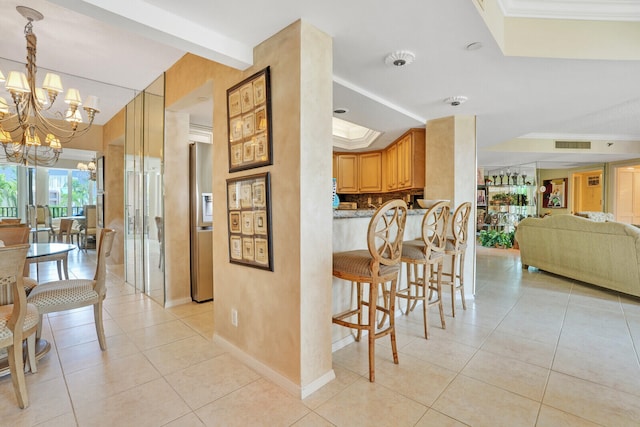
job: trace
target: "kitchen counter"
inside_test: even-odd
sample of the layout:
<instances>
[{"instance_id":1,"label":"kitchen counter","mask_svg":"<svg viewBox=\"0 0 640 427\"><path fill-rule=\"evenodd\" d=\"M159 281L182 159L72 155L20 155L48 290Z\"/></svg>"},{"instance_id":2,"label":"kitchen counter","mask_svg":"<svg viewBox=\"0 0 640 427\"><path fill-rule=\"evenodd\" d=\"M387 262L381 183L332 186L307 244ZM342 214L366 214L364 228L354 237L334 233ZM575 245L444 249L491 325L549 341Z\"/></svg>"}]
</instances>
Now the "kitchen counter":
<instances>
[{"instance_id":1,"label":"kitchen counter","mask_svg":"<svg viewBox=\"0 0 640 427\"><path fill-rule=\"evenodd\" d=\"M371 218L376 210L370 209L345 210L335 209L333 212L333 219L356 218ZM417 215L423 216L426 212L426 209L408 209L408 216Z\"/></svg>"}]
</instances>

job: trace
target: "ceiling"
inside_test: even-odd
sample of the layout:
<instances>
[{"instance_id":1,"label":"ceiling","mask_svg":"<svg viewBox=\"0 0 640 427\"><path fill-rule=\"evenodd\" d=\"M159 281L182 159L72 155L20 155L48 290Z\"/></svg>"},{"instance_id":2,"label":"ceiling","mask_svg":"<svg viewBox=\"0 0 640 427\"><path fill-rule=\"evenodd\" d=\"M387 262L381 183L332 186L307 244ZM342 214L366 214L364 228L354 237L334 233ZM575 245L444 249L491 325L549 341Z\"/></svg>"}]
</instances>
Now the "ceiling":
<instances>
[{"instance_id":1,"label":"ceiling","mask_svg":"<svg viewBox=\"0 0 640 427\"><path fill-rule=\"evenodd\" d=\"M334 108L349 109L339 117L383 133L369 149L385 147L409 127L422 127L427 120L453 115L476 115L477 121L478 164L487 167L539 162L541 167L562 167L640 157L640 59L599 59L586 31L546 42L545 49L571 42L572 59L518 53L517 47L500 38L500 31L486 18L492 9L506 17L531 22L592 19L625 24L623 42L615 45L640 52L640 22L640 1L522 0L399 0L392 2L374 2L363 0L313 2L297 0L235 1L113 0L4 0L0 6L0 25L3 30L0 58L25 62L24 20L15 10L16 5L26 5L42 12L46 18L33 26L38 39L38 66L63 73L63 83L82 75L83 93L100 95L102 110L96 122L105 123L137 93L188 52L242 69L251 65L253 47L300 18L328 33L334 40ZM596 149L583 153L544 148L553 140L592 140ZM385 64L385 56L401 49L415 53L415 62L402 68ZM194 93L191 102L183 103L195 122L206 121L210 114L202 114L202 107L211 107ZM469 100L457 107L443 101L448 97L463 95ZM466 45L480 41L482 49L469 50ZM579 59L585 50L592 49L589 59ZM0 70L6 73L10 68L0 60ZM605 29L615 36L617 26Z\"/></svg>"}]
</instances>

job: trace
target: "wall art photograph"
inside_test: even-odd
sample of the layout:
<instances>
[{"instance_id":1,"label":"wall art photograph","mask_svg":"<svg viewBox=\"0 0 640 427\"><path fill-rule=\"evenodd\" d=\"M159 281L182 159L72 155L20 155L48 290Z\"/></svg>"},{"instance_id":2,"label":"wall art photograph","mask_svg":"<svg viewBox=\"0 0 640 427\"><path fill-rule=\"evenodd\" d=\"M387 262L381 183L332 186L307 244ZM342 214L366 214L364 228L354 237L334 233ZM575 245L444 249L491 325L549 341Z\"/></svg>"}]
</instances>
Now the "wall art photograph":
<instances>
[{"instance_id":1,"label":"wall art photograph","mask_svg":"<svg viewBox=\"0 0 640 427\"><path fill-rule=\"evenodd\" d=\"M270 68L267 67L227 90L229 173L272 164L272 145L270 83Z\"/></svg>"},{"instance_id":2,"label":"wall art photograph","mask_svg":"<svg viewBox=\"0 0 640 427\"><path fill-rule=\"evenodd\" d=\"M270 183L270 172L249 176L227 179L227 194L229 242L229 257L231 263L246 265L252 267L273 271L273 262L271 228Z\"/></svg>"}]
</instances>

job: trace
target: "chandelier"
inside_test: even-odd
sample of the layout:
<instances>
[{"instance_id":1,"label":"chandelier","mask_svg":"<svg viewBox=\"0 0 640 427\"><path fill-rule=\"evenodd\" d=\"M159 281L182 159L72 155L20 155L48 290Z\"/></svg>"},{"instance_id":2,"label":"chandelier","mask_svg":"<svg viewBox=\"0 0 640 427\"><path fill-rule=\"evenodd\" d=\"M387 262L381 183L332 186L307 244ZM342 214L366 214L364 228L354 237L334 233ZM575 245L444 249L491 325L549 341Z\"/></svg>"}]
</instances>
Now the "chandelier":
<instances>
[{"instance_id":1,"label":"chandelier","mask_svg":"<svg viewBox=\"0 0 640 427\"><path fill-rule=\"evenodd\" d=\"M11 70L6 79L0 70L0 83L4 82L13 102L11 109L5 99L0 96L0 142L4 149L5 156L8 161L17 163L50 166L56 163L62 151L62 144L68 142L74 138L87 132L92 125L95 115L99 113L98 98L89 95L83 105L78 89L68 88L64 101L68 106L64 114L60 112L55 114L56 118L45 118L44 113L51 109L59 93L64 92L59 75L51 73L46 74L41 88L36 86L36 36L33 32L33 21L43 20L43 16L39 11L23 6L16 6L17 11L28 21L24 30L27 47L27 56L26 73ZM79 107L82 106L88 118L88 124L80 126L83 120Z\"/></svg>"},{"instance_id":2,"label":"chandelier","mask_svg":"<svg viewBox=\"0 0 640 427\"><path fill-rule=\"evenodd\" d=\"M96 181L96 161L95 156L88 164L81 162L80 161L77 165L77 169L81 171L85 171L89 172L89 179L93 181Z\"/></svg>"}]
</instances>

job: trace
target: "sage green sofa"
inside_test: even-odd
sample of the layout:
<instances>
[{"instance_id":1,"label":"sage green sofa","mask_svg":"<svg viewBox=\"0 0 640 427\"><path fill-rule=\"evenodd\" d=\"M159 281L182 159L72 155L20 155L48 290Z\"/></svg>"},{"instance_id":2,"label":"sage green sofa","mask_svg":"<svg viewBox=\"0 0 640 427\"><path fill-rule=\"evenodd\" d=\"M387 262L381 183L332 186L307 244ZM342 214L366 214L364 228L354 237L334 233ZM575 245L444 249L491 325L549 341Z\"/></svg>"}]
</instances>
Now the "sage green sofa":
<instances>
[{"instance_id":1,"label":"sage green sofa","mask_svg":"<svg viewBox=\"0 0 640 427\"><path fill-rule=\"evenodd\" d=\"M573 215L553 215L543 218L526 218L519 223L515 236L519 245L521 260L523 268L536 267L545 271L628 294L640 296L640 228L631 225L615 222L599 222Z\"/></svg>"}]
</instances>

